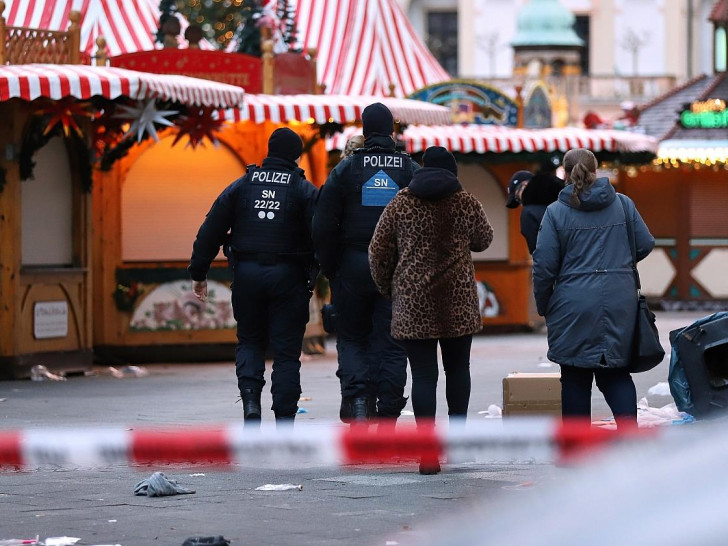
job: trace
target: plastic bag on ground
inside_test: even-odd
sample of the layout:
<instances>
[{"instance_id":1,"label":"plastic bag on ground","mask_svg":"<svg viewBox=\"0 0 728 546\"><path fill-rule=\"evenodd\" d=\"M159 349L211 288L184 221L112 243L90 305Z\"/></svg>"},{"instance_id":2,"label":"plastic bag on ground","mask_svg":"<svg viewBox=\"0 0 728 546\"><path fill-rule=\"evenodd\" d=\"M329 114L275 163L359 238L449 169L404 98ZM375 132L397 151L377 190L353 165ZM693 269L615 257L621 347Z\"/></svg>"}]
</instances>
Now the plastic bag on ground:
<instances>
[{"instance_id":1,"label":"plastic bag on ground","mask_svg":"<svg viewBox=\"0 0 728 546\"><path fill-rule=\"evenodd\" d=\"M299 490L299 491L303 489L303 485L285 484L267 484L258 487L254 490L259 491L278 491L295 490Z\"/></svg>"},{"instance_id":2,"label":"plastic bag on ground","mask_svg":"<svg viewBox=\"0 0 728 546\"><path fill-rule=\"evenodd\" d=\"M48 370L46 366L42 365L36 365L31 368L31 381L42 381L46 380L59 381L66 381L65 377L61 375L52 373Z\"/></svg>"}]
</instances>

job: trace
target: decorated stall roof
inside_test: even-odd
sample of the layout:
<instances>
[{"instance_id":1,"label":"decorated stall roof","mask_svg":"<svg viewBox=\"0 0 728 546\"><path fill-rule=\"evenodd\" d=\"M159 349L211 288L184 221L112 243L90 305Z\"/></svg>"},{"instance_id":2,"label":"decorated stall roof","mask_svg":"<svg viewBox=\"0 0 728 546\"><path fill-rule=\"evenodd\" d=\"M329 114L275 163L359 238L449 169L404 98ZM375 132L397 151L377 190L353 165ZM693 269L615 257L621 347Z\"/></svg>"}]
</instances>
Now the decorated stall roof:
<instances>
[{"instance_id":1,"label":"decorated stall roof","mask_svg":"<svg viewBox=\"0 0 728 546\"><path fill-rule=\"evenodd\" d=\"M402 123L411 124L427 124L440 125L450 123L450 108L420 101L390 97L357 96L341 95L265 95L245 94L245 104L240 108L231 109L225 112L226 119L233 121L247 121L262 122L268 120L281 123L292 121L306 122L312 120L320 125L329 122L342 124L351 123L361 119L361 114L366 106L375 102L382 102L391 110L395 119Z\"/></svg>"},{"instance_id":2,"label":"decorated stall roof","mask_svg":"<svg viewBox=\"0 0 728 546\"><path fill-rule=\"evenodd\" d=\"M394 92L398 97L406 96L425 86L450 79L448 75L416 34L396 0L299 0L297 8L297 19L300 45L305 49L314 48L318 50L318 70L319 80L326 85L325 93L336 94L369 95L389 95L389 83L395 84Z\"/></svg>"},{"instance_id":3,"label":"decorated stall roof","mask_svg":"<svg viewBox=\"0 0 728 546\"><path fill-rule=\"evenodd\" d=\"M160 75L118 68L76 65L27 64L0 66L0 101L16 98L30 101L43 97L56 100L68 97L87 99L93 96L102 96L109 99L125 96L134 99L156 98L194 105L227 108L235 107L243 103L244 91L239 87L221 83L182 76Z\"/></svg>"},{"instance_id":4,"label":"decorated stall roof","mask_svg":"<svg viewBox=\"0 0 728 546\"><path fill-rule=\"evenodd\" d=\"M651 137L630 132L613 130L589 130L577 128L560 128L533 130L529 129L518 129L489 125L452 125L448 126L411 126L406 128L402 136L408 153L419 153L431 146L443 146L453 152L466 154L471 153L484 154L488 153L503 154L535 153L540 152L550 153L554 152L563 153L573 148L587 148L595 152L617 153L633 153L646 152L652 154L657 150L657 140ZM327 140L327 145L330 150L343 149L347 139L353 134L362 130L351 127Z\"/></svg>"},{"instance_id":5,"label":"decorated stall roof","mask_svg":"<svg viewBox=\"0 0 728 546\"><path fill-rule=\"evenodd\" d=\"M69 25L69 15L71 11L78 11L82 14L81 35L81 51L90 56L96 51L95 39L100 36L105 37L108 53L113 56L131 52L156 49L162 46L154 42L160 14L157 0L22 0L5 0L6 8L4 15L8 26L46 29L51 30L65 30ZM204 40L200 42L200 48L213 49L212 45ZM180 16L182 31L186 28L187 22ZM180 40L180 46L184 48L185 42Z\"/></svg>"}]
</instances>

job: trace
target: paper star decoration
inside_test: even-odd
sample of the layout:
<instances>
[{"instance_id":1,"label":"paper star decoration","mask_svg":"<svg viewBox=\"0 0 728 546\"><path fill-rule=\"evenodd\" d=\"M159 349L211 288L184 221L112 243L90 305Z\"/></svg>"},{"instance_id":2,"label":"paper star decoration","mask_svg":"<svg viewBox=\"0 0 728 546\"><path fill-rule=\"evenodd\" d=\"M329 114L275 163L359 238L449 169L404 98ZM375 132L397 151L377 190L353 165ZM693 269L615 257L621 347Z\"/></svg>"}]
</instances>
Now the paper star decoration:
<instances>
[{"instance_id":1,"label":"paper star decoration","mask_svg":"<svg viewBox=\"0 0 728 546\"><path fill-rule=\"evenodd\" d=\"M147 99L146 102L142 101L138 101L136 106L119 105L118 108L123 112L114 116L133 120L132 121L130 128L124 136L125 138L136 133L137 138L137 142L141 142L145 133L149 134L153 138L155 142L159 141L155 125L173 126L175 124L165 117L175 115L179 112L172 110L157 110L154 99Z\"/></svg>"},{"instance_id":2,"label":"paper star decoration","mask_svg":"<svg viewBox=\"0 0 728 546\"><path fill-rule=\"evenodd\" d=\"M179 131L171 146L174 146L185 134L189 139L187 145L194 149L200 144L204 145L204 139L206 138L215 145L219 144L215 135L221 128L225 120L220 118L217 108L212 107L189 107L189 115L185 116L180 116L177 121Z\"/></svg>"},{"instance_id":3,"label":"paper star decoration","mask_svg":"<svg viewBox=\"0 0 728 546\"><path fill-rule=\"evenodd\" d=\"M66 98L46 104L43 108L37 110L35 115L45 115L49 116L47 124L43 133L43 137L47 135L58 125L62 127L63 133L67 138L72 130L80 137L83 135L76 118L83 118L92 119L94 115L92 106L86 102L79 102L67 96Z\"/></svg>"}]
</instances>

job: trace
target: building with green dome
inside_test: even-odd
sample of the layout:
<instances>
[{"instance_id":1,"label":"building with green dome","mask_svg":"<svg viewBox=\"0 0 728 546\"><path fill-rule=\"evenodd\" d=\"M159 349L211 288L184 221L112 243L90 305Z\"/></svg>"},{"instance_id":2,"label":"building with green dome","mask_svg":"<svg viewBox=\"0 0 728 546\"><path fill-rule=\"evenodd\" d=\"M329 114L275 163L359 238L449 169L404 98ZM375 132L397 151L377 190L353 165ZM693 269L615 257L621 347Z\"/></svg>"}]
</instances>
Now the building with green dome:
<instances>
[{"instance_id":1,"label":"building with green dome","mask_svg":"<svg viewBox=\"0 0 728 546\"><path fill-rule=\"evenodd\" d=\"M513 72L515 76L534 76L538 77L579 75L583 42L574 31L575 15L557 0L532 0L518 11L516 33L510 42L514 52L514 67Z\"/></svg>"}]
</instances>

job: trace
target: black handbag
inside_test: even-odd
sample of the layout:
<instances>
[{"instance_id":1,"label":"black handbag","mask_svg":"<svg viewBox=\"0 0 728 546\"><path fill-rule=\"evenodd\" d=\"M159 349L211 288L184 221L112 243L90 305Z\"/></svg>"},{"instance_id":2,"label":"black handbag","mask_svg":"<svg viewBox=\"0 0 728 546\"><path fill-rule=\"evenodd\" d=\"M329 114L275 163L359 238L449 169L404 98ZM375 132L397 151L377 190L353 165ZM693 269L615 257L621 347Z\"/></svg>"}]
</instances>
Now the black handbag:
<instances>
[{"instance_id":1,"label":"black handbag","mask_svg":"<svg viewBox=\"0 0 728 546\"><path fill-rule=\"evenodd\" d=\"M620 194L620 200L624 211L629 241L632 257L632 266L638 292L637 305L637 316L634 330L632 351L630 363L628 369L630 373L638 373L648 371L660 364L664 358L665 352L659 340L659 334L655 324L655 315L649 308L645 297L639 291L641 287L639 273L636 266L636 254L634 229L629 217L624 200Z\"/></svg>"}]
</instances>

